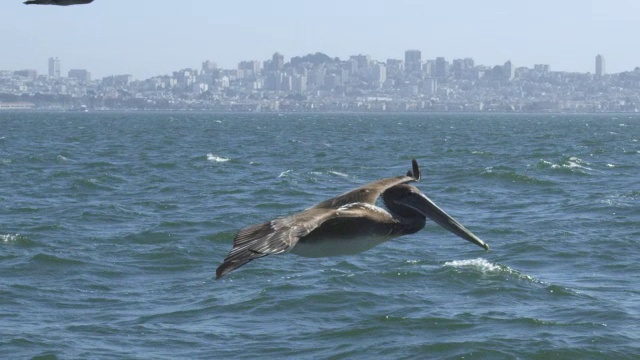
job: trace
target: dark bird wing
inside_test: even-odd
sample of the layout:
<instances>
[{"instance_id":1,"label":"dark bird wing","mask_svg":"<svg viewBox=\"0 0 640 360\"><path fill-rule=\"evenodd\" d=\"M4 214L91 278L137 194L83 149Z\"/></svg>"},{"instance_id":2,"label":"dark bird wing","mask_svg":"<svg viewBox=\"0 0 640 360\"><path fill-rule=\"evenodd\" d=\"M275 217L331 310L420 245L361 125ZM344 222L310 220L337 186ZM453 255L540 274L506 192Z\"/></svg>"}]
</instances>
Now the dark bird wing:
<instances>
[{"instance_id":1,"label":"dark bird wing","mask_svg":"<svg viewBox=\"0 0 640 360\"><path fill-rule=\"evenodd\" d=\"M417 181L420 179L420 170L417 162L414 158L412 161L412 171L409 171L406 176L401 176L383 179L370 183L348 192L322 202L311 208L338 208L345 205L353 203L364 203L374 205L379 196L385 191L390 188L397 185Z\"/></svg>"},{"instance_id":2,"label":"dark bird wing","mask_svg":"<svg viewBox=\"0 0 640 360\"><path fill-rule=\"evenodd\" d=\"M315 229L327 219L335 215L335 210L308 209L308 210L286 217L278 218L266 223L250 226L239 231L234 239L233 248L225 258L223 264L216 269L216 280L227 273L255 259L269 255L287 252L297 243L299 239Z\"/></svg>"},{"instance_id":3,"label":"dark bird wing","mask_svg":"<svg viewBox=\"0 0 640 360\"><path fill-rule=\"evenodd\" d=\"M29 5L56 5L63 6L74 5L87 4L92 2L94 0L29 0L24 2L24 4Z\"/></svg>"},{"instance_id":4,"label":"dark bird wing","mask_svg":"<svg viewBox=\"0 0 640 360\"><path fill-rule=\"evenodd\" d=\"M269 255L287 252L293 248L301 238L305 236L328 220L336 218L359 217L363 216L362 210L356 207L350 208L340 208L346 205L356 203L364 203L373 205L378 197L387 189L396 185L419 180L421 176L417 162L413 159L413 170L404 176L380 180L369 184L319 204L302 212L289 216L275 219L269 222L247 227L239 231L234 239L233 247L220 266L216 269L216 279L220 278L229 272L255 259Z\"/></svg>"},{"instance_id":5,"label":"dark bird wing","mask_svg":"<svg viewBox=\"0 0 640 360\"><path fill-rule=\"evenodd\" d=\"M216 279L220 278L231 271L242 266L251 261L268 255L279 254L289 251L297 244L299 240L320 227L324 224L349 218L355 218L384 217L384 212L379 213L369 211L364 206L354 206L337 209L322 209L312 208L290 216L276 219L265 223L247 227L239 231L234 239L233 247L220 266L216 269Z\"/></svg>"}]
</instances>

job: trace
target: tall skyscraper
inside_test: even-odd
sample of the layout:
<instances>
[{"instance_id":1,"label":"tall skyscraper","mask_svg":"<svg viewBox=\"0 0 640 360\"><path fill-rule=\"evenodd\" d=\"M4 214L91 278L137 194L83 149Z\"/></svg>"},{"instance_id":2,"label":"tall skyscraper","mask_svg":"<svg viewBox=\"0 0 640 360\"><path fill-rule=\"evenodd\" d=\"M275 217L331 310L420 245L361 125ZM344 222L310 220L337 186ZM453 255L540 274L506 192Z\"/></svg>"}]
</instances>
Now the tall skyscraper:
<instances>
[{"instance_id":1,"label":"tall skyscraper","mask_svg":"<svg viewBox=\"0 0 640 360\"><path fill-rule=\"evenodd\" d=\"M405 70L407 73L422 72L422 67L421 50L405 50Z\"/></svg>"},{"instance_id":2,"label":"tall skyscraper","mask_svg":"<svg viewBox=\"0 0 640 360\"><path fill-rule=\"evenodd\" d=\"M602 77L604 76L606 72L605 65L605 59L603 55L599 54L598 54L595 59L596 60L595 67L595 73L596 77Z\"/></svg>"},{"instance_id":3,"label":"tall skyscraper","mask_svg":"<svg viewBox=\"0 0 640 360\"><path fill-rule=\"evenodd\" d=\"M504 64L503 69L504 80L511 81L514 79L515 75L515 68L510 60L509 60Z\"/></svg>"},{"instance_id":4,"label":"tall skyscraper","mask_svg":"<svg viewBox=\"0 0 640 360\"><path fill-rule=\"evenodd\" d=\"M446 79L448 76L449 71L448 67L448 63L445 59L444 57L437 57L435 61L435 66L434 77L437 78L442 79Z\"/></svg>"},{"instance_id":5,"label":"tall skyscraper","mask_svg":"<svg viewBox=\"0 0 640 360\"><path fill-rule=\"evenodd\" d=\"M378 87L382 86L382 85L386 80L387 76L386 65L383 63L376 63L371 67L372 73L372 78Z\"/></svg>"},{"instance_id":6,"label":"tall skyscraper","mask_svg":"<svg viewBox=\"0 0 640 360\"><path fill-rule=\"evenodd\" d=\"M272 62L273 70L275 71L279 71L283 69L284 65L284 56L277 52L273 54L272 58Z\"/></svg>"},{"instance_id":7,"label":"tall skyscraper","mask_svg":"<svg viewBox=\"0 0 640 360\"><path fill-rule=\"evenodd\" d=\"M48 73L50 77L56 78L60 78L61 76L61 63L60 59L56 57L54 59L53 57L48 59Z\"/></svg>"}]
</instances>

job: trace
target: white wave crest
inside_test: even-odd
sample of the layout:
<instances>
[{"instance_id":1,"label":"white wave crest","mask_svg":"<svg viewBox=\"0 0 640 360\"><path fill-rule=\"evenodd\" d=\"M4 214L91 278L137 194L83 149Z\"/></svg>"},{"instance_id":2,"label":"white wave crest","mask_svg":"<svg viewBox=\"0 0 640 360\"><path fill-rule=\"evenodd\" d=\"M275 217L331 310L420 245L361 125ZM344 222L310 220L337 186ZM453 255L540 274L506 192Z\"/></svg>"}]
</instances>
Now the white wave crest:
<instances>
[{"instance_id":1,"label":"white wave crest","mask_svg":"<svg viewBox=\"0 0 640 360\"><path fill-rule=\"evenodd\" d=\"M18 240L20 236L19 234L0 234L0 242L9 243L14 242Z\"/></svg>"},{"instance_id":2,"label":"white wave crest","mask_svg":"<svg viewBox=\"0 0 640 360\"><path fill-rule=\"evenodd\" d=\"M222 157L215 155L212 153L208 153L207 155L207 159L208 161L217 162L226 162L230 160L230 159Z\"/></svg>"},{"instance_id":3,"label":"white wave crest","mask_svg":"<svg viewBox=\"0 0 640 360\"><path fill-rule=\"evenodd\" d=\"M348 177L348 175L347 174L335 171L329 171L329 175L330 174L342 177Z\"/></svg>"},{"instance_id":4,"label":"white wave crest","mask_svg":"<svg viewBox=\"0 0 640 360\"><path fill-rule=\"evenodd\" d=\"M568 162L566 166L570 168L579 168L589 170L593 170L590 168L586 166L588 165L592 165L587 162L579 158L575 157L570 157Z\"/></svg>"},{"instance_id":5,"label":"white wave crest","mask_svg":"<svg viewBox=\"0 0 640 360\"><path fill-rule=\"evenodd\" d=\"M450 261L445 263L444 266L447 267L464 268L464 267L477 269L484 273L489 272L493 272L501 270L501 266L494 264L483 258L476 258L478 259L458 260Z\"/></svg>"},{"instance_id":6,"label":"white wave crest","mask_svg":"<svg viewBox=\"0 0 640 360\"><path fill-rule=\"evenodd\" d=\"M572 156L564 160L559 163L555 163L547 160L542 159L538 162L539 166L546 167L553 169L563 169L561 168L580 171L593 171L591 164L577 157Z\"/></svg>"},{"instance_id":7,"label":"white wave crest","mask_svg":"<svg viewBox=\"0 0 640 360\"><path fill-rule=\"evenodd\" d=\"M517 279L543 284L543 282L529 275L520 272L507 266L493 263L483 258L475 258L477 259L457 260L446 262L442 267L452 267L458 269L465 268L480 272L483 274L506 274L506 275Z\"/></svg>"}]
</instances>

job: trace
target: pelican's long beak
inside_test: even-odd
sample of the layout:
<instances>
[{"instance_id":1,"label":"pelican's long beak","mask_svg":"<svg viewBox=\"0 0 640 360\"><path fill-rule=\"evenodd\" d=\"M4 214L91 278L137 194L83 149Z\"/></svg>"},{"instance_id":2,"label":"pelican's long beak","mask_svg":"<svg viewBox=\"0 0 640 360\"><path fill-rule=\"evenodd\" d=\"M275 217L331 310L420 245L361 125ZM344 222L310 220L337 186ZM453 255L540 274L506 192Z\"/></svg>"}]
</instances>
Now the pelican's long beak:
<instances>
[{"instance_id":1,"label":"pelican's long beak","mask_svg":"<svg viewBox=\"0 0 640 360\"><path fill-rule=\"evenodd\" d=\"M413 193L419 196L409 196L409 203L405 203L405 205L410 206L441 226L447 230L466 240L479 246L486 250L490 250L488 245L440 208L430 199L422 193Z\"/></svg>"}]
</instances>

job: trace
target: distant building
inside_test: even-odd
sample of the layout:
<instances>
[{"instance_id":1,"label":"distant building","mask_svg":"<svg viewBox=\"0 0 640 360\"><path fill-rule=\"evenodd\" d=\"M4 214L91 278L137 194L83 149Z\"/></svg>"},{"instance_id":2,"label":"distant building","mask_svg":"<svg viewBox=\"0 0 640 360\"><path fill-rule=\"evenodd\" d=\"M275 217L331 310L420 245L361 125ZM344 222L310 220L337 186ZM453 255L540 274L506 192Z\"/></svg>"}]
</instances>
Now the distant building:
<instances>
[{"instance_id":1,"label":"distant building","mask_svg":"<svg viewBox=\"0 0 640 360\"><path fill-rule=\"evenodd\" d=\"M126 74L128 75L115 75L106 77L102 79L102 86L107 87L123 87L128 86L132 81L134 76Z\"/></svg>"},{"instance_id":2,"label":"distant building","mask_svg":"<svg viewBox=\"0 0 640 360\"><path fill-rule=\"evenodd\" d=\"M262 64L260 61L241 61L238 66L238 70L242 71L245 78L250 77L258 76L259 75L261 70Z\"/></svg>"},{"instance_id":3,"label":"distant building","mask_svg":"<svg viewBox=\"0 0 640 360\"><path fill-rule=\"evenodd\" d=\"M302 94L306 93L307 82L307 78L305 76L301 75L295 75L293 79L293 87L292 91L299 94Z\"/></svg>"},{"instance_id":4,"label":"distant building","mask_svg":"<svg viewBox=\"0 0 640 360\"><path fill-rule=\"evenodd\" d=\"M380 87L385 83L387 78L386 65L383 63L377 63L372 66L372 79L378 87Z\"/></svg>"},{"instance_id":5,"label":"distant building","mask_svg":"<svg viewBox=\"0 0 640 360\"><path fill-rule=\"evenodd\" d=\"M267 76L265 80L265 89L272 91L282 91L282 86L284 79L284 74L285 73L281 72L271 71Z\"/></svg>"},{"instance_id":6,"label":"distant building","mask_svg":"<svg viewBox=\"0 0 640 360\"><path fill-rule=\"evenodd\" d=\"M606 72L605 65L605 59L603 55L599 54L598 54L595 59L595 73L596 77L602 77L604 76Z\"/></svg>"},{"instance_id":7,"label":"distant building","mask_svg":"<svg viewBox=\"0 0 640 360\"><path fill-rule=\"evenodd\" d=\"M326 70L324 66L325 65L318 65L313 68L309 73L309 75L307 79L307 84L310 85L318 87L323 87L325 84L325 80Z\"/></svg>"},{"instance_id":8,"label":"distant building","mask_svg":"<svg viewBox=\"0 0 640 360\"><path fill-rule=\"evenodd\" d=\"M437 79L430 78L424 80L423 85L424 93L429 96L432 96L436 94L437 90Z\"/></svg>"},{"instance_id":9,"label":"distant building","mask_svg":"<svg viewBox=\"0 0 640 360\"><path fill-rule=\"evenodd\" d=\"M422 71L422 59L420 50L405 50L405 72L410 73L418 73Z\"/></svg>"},{"instance_id":10,"label":"distant building","mask_svg":"<svg viewBox=\"0 0 640 360\"><path fill-rule=\"evenodd\" d=\"M473 58L468 57L463 59L463 62L466 69L471 69L475 66L475 62Z\"/></svg>"},{"instance_id":11,"label":"distant building","mask_svg":"<svg viewBox=\"0 0 640 360\"><path fill-rule=\"evenodd\" d=\"M341 78L336 74L326 74L324 80L323 87L328 90L334 89L342 85Z\"/></svg>"},{"instance_id":12,"label":"distant building","mask_svg":"<svg viewBox=\"0 0 640 360\"><path fill-rule=\"evenodd\" d=\"M15 71L15 75L17 75L28 79L32 81L36 80L37 78L37 72L36 70L32 70L28 69L30 70L25 70Z\"/></svg>"},{"instance_id":13,"label":"distant building","mask_svg":"<svg viewBox=\"0 0 640 360\"><path fill-rule=\"evenodd\" d=\"M282 79L281 90L285 92L291 92L293 88L293 80L292 76L286 75L282 77Z\"/></svg>"},{"instance_id":14,"label":"distant building","mask_svg":"<svg viewBox=\"0 0 640 360\"><path fill-rule=\"evenodd\" d=\"M28 102L0 102L0 110L16 110L31 109L35 107L35 104Z\"/></svg>"},{"instance_id":15,"label":"distant building","mask_svg":"<svg viewBox=\"0 0 640 360\"><path fill-rule=\"evenodd\" d=\"M371 63L371 57L368 55L364 55L360 54L358 55L354 55L350 56L350 61L352 64L352 72L356 72L369 68Z\"/></svg>"},{"instance_id":16,"label":"distant building","mask_svg":"<svg viewBox=\"0 0 640 360\"><path fill-rule=\"evenodd\" d=\"M471 58L465 58L463 59L454 59L450 68L450 71L454 78L459 79L465 79L470 80L474 79L474 60Z\"/></svg>"},{"instance_id":17,"label":"distant building","mask_svg":"<svg viewBox=\"0 0 640 360\"><path fill-rule=\"evenodd\" d=\"M396 74L404 71L404 64L402 60L398 59L387 59L386 63L387 71L390 74Z\"/></svg>"},{"instance_id":18,"label":"distant building","mask_svg":"<svg viewBox=\"0 0 640 360\"><path fill-rule=\"evenodd\" d=\"M209 74L215 72L217 69L218 68L216 63L208 60L202 63L202 72L206 74Z\"/></svg>"},{"instance_id":19,"label":"distant building","mask_svg":"<svg viewBox=\"0 0 640 360\"><path fill-rule=\"evenodd\" d=\"M546 64L535 64L534 67L534 71L535 71L542 74L548 74L550 71L550 65Z\"/></svg>"},{"instance_id":20,"label":"distant building","mask_svg":"<svg viewBox=\"0 0 640 360\"><path fill-rule=\"evenodd\" d=\"M48 59L48 75L53 78L60 78L61 76L61 63L60 59L56 57L54 59L53 57Z\"/></svg>"},{"instance_id":21,"label":"distant building","mask_svg":"<svg viewBox=\"0 0 640 360\"><path fill-rule=\"evenodd\" d=\"M284 56L277 52L273 54L271 66L272 66L272 70L277 71L281 71L284 67Z\"/></svg>"},{"instance_id":22,"label":"distant building","mask_svg":"<svg viewBox=\"0 0 640 360\"><path fill-rule=\"evenodd\" d=\"M442 79L446 79L448 76L449 71L448 67L448 63L445 59L444 57L437 57L435 61L435 66L434 77L437 78Z\"/></svg>"},{"instance_id":23,"label":"distant building","mask_svg":"<svg viewBox=\"0 0 640 360\"><path fill-rule=\"evenodd\" d=\"M464 64L463 59L454 59L452 63L451 70L451 71L456 78L461 78L461 75L464 70Z\"/></svg>"},{"instance_id":24,"label":"distant building","mask_svg":"<svg viewBox=\"0 0 640 360\"><path fill-rule=\"evenodd\" d=\"M82 69L73 69L68 72L68 77L76 79L81 82L90 82L91 80L91 73L86 70Z\"/></svg>"},{"instance_id":25,"label":"distant building","mask_svg":"<svg viewBox=\"0 0 640 360\"><path fill-rule=\"evenodd\" d=\"M434 77L433 76L433 70L435 66L435 61L433 60L426 60L422 65L422 73L428 78Z\"/></svg>"},{"instance_id":26,"label":"distant building","mask_svg":"<svg viewBox=\"0 0 640 360\"><path fill-rule=\"evenodd\" d=\"M188 68L173 72L173 76L177 81L177 85L181 86L185 88L190 87L196 82L196 78L198 74L197 70Z\"/></svg>"},{"instance_id":27,"label":"distant building","mask_svg":"<svg viewBox=\"0 0 640 360\"><path fill-rule=\"evenodd\" d=\"M509 60L504 64L503 69L503 75L504 79L508 81L512 81L515 77L515 68L510 60Z\"/></svg>"},{"instance_id":28,"label":"distant building","mask_svg":"<svg viewBox=\"0 0 640 360\"><path fill-rule=\"evenodd\" d=\"M341 83L345 84L349 82L350 78L350 72L346 69L342 69L338 71L335 73L339 76Z\"/></svg>"}]
</instances>

